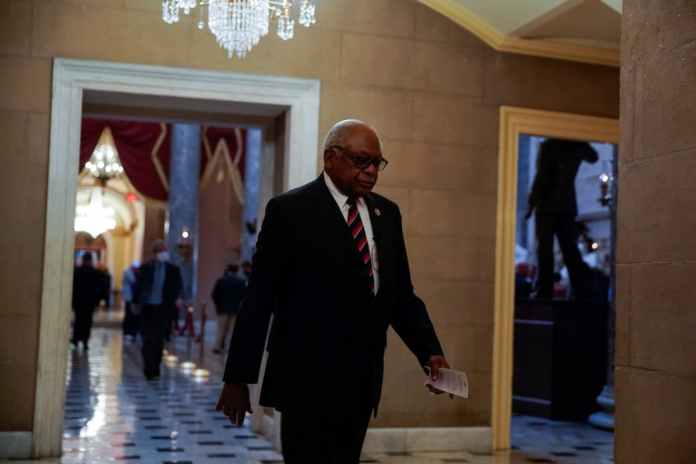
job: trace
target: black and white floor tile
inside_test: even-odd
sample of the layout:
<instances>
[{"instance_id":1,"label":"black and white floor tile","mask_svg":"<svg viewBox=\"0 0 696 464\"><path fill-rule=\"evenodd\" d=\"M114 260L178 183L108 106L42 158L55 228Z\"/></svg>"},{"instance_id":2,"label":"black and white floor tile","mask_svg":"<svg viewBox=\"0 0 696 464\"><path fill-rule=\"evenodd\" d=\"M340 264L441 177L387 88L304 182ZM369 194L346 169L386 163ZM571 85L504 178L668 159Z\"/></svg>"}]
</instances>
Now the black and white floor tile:
<instances>
[{"instance_id":1,"label":"black and white floor tile","mask_svg":"<svg viewBox=\"0 0 696 464\"><path fill-rule=\"evenodd\" d=\"M178 358L165 364L159 381L146 381L142 374L138 342L123 340L120 330L113 328L95 328L89 351L77 350L70 352L65 406L64 457L51 461L17 461L28 463L92 464L100 463L195 464L261 464L282 463L282 456L262 437L255 435L246 425L241 428L234 427L214 409L220 387L223 357L207 352L202 359L197 345L182 337L177 337L168 349ZM536 418L513 416L512 436L513 450L507 453L483 455L464 452L436 453L398 453L364 456L361 462L387 464L432 464L455 463L488 464L547 463L612 464L613 435L584 425L557 423ZM184 361L192 361L210 371L209 377L197 377L194 370L182 368ZM214 330L209 330L207 339L212 337Z\"/></svg>"}]
</instances>

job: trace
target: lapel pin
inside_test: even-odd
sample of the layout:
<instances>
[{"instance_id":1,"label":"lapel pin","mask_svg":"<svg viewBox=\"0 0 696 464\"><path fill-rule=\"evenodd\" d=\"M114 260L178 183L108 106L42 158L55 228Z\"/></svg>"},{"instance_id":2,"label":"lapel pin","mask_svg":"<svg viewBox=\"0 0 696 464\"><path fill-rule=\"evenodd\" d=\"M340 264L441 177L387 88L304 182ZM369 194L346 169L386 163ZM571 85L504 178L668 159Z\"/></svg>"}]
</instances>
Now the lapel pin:
<instances>
[{"instance_id":1,"label":"lapel pin","mask_svg":"<svg viewBox=\"0 0 696 464\"><path fill-rule=\"evenodd\" d=\"M377 217L381 216L381 212L380 209L376 208L375 209L374 211Z\"/></svg>"}]
</instances>

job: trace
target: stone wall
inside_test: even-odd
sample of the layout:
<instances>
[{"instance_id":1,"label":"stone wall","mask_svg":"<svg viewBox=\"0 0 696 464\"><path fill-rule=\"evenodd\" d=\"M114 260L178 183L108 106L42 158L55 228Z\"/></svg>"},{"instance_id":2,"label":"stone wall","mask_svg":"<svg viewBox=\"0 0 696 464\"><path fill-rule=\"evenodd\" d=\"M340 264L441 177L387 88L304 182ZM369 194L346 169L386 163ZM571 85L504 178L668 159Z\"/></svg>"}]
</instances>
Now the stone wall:
<instances>
[{"instance_id":1,"label":"stone wall","mask_svg":"<svg viewBox=\"0 0 696 464\"><path fill-rule=\"evenodd\" d=\"M470 372L473 389L470 401L434 400L423 390L418 365L400 342L392 340L389 350L384 400L376 426L481 425L490 424L494 259L499 105L509 105L611 117L618 115L618 69L498 53L458 26L412 0L335 0L318 2L318 24L310 30L300 29L290 43L268 36L244 61L228 60L208 31L198 31L191 19L171 27L161 22L160 0L5 0L0 23L0 135L3 141L3 168L0 172L0 211L4 226L0 239L0 291L3 301L0 317L0 371L12 372L13 382L0 382L0 430L31 430L42 276L51 86L51 58L61 57L222 70L321 79L321 134L337 120L353 115L376 126L384 138L384 154L391 162L380 182L379 191L398 202L403 214L416 289L428 304L451 363Z\"/></svg>"},{"instance_id":2,"label":"stone wall","mask_svg":"<svg viewBox=\"0 0 696 464\"><path fill-rule=\"evenodd\" d=\"M696 287L693 282L696 268L696 125L696 3L690 0L663 2L647 0L624 1L621 85L622 136L620 154L618 218L616 381L616 460L620 463L683 463L696 461L696 443L692 437L696 426L696 312Z\"/></svg>"}]
</instances>

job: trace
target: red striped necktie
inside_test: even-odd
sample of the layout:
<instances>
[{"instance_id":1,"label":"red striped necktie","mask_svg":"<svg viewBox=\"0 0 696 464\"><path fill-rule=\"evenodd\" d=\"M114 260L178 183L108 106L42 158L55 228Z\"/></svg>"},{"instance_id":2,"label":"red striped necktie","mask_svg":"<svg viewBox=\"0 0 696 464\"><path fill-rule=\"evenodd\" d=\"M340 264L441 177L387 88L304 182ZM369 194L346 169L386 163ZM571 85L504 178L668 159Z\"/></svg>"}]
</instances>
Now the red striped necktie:
<instances>
[{"instance_id":1,"label":"red striped necktie","mask_svg":"<svg viewBox=\"0 0 696 464\"><path fill-rule=\"evenodd\" d=\"M348 201L349 207L347 222L351 232L357 250L363 264L369 280L369 288L371 292L374 292L374 287L375 283L369 247L367 238L363 223L357 208L357 202L355 198L349 198Z\"/></svg>"}]
</instances>

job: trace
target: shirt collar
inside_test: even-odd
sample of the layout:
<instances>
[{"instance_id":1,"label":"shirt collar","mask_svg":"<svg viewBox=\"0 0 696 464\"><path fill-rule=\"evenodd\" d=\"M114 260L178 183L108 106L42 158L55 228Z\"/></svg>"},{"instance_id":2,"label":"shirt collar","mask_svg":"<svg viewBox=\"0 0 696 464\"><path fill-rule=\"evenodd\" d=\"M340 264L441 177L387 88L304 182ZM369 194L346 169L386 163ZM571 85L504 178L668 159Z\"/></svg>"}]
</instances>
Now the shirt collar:
<instances>
[{"instance_id":1,"label":"shirt collar","mask_svg":"<svg viewBox=\"0 0 696 464\"><path fill-rule=\"evenodd\" d=\"M332 196L341 209L347 204L348 200L348 196L342 193L336 186L328 174L324 171L323 176L326 184Z\"/></svg>"}]
</instances>

